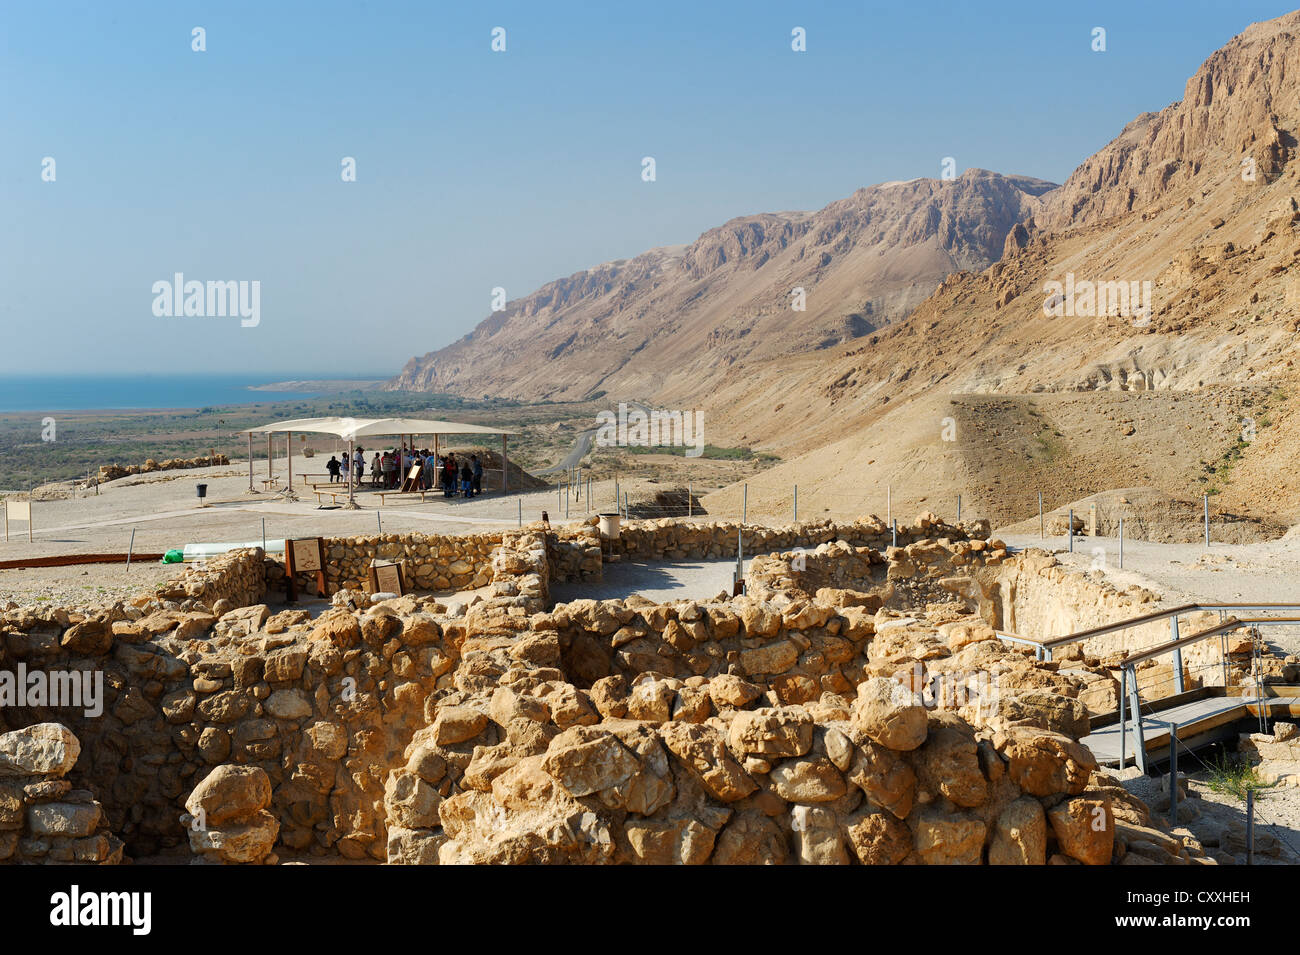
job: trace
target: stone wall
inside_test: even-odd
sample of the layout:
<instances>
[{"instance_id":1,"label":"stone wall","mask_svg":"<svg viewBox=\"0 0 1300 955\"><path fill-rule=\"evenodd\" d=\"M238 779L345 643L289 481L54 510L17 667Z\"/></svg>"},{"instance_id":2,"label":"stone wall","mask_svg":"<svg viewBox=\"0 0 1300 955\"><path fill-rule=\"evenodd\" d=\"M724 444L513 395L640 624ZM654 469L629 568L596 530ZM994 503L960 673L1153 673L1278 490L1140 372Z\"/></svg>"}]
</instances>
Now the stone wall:
<instances>
[{"instance_id":1,"label":"stone wall","mask_svg":"<svg viewBox=\"0 0 1300 955\"><path fill-rule=\"evenodd\" d=\"M123 856L123 843L109 832L101 806L88 789L76 789L64 777L77 761L81 751L80 741L66 727L56 723L42 723L0 735L0 864L118 864Z\"/></svg>"},{"instance_id":2,"label":"stone wall","mask_svg":"<svg viewBox=\"0 0 1300 955\"><path fill-rule=\"evenodd\" d=\"M251 548L232 551L183 568L178 575L159 587L157 593L160 598L182 602L186 609L202 609L219 615L231 609L261 602L267 591L265 556L261 548Z\"/></svg>"},{"instance_id":3,"label":"stone wall","mask_svg":"<svg viewBox=\"0 0 1300 955\"><path fill-rule=\"evenodd\" d=\"M463 535L429 535L415 533L375 535L325 539L327 594L332 595L340 590L358 590L367 588L371 562L376 559L401 562L408 590L465 590L485 586L491 579L491 555L502 540L502 533ZM275 593L284 593L284 564L282 555L273 555L266 571L267 586ZM315 593L316 581L314 574L300 573L295 578L300 593Z\"/></svg>"},{"instance_id":4,"label":"stone wall","mask_svg":"<svg viewBox=\"0 0 1300 955\"><path fill-rule=\"evenodd\" d=\"M667 676L690 655L675 644L677 629L708 642L760 641L750 652L832 622L784 620L782 608L749 599L706 605L579 601L539 614L515 632L480 635L471 628L450 688L436 691L428 706L433 719L415 734L385 786L389 862L397 864L788 864L1185 864L1205 861L1196 841L1169 834L1140 801L1102 773L1074 737L1087 724L1072 681L1004 646L977 621L937 628L886 616L862 621L866 663L855 686L798 703L785 702L771 674L804 665L788 652L745 658L738 646L733 671ZM918 665L939 672L974 668L1002 672L1010 694L980 719L980 707L932 707L900 681L875 674ZM628 657L622 671L587 685L572 652L572 633L598 634L614 659L630 629L655 631L642 657Z\"/></svg>"},{"instance_id":5,"label":"stone wall","mask_svg":"<svg viewBox=\"0 0 1300 955\"><path fill-rule=\"evenodd\" d=\"M746 556L790 550L796 547L814 547L839 540L857 547L870 547L881 550L892 544L891 527L875 516L850 522L810 521L776 527L730 522L698 522L667 519L622 522L619 540L612 542L612 552L641 560L677 560L734 557L737 551L738 532L742 537ZM973 521L950 525L926 513L907 525L898 524L898 542L900 546L923 539L947 539L988 538L988 521Z\"/></svg>"},{"instance_id":6,"label":"stone wall","mask_svg":"<svg viewBox=\"0 0 1300 955\"><path fill-rule=\"evenodd\" d=\"M885 608L923 608L929 603L960 602L972 609L980 608L979 591L973 576L978 569L1000 565L1007 555L1002 541L977 539L952 541L945 539L916 541L903 546L886 548L883 553L870 547L855 547L844 541L820 545L814 549L758 556L752 561L747 573L747 593L761 597L798 593L809 599L825 592L825 602L834 602L835 594L844 591L876 595Z\"/></svg>"},{"instance_id":7,"label":"stone wall","mask_svg":"<svg viewBox=\"0 0 1300 955\"><path fill-rule=\"evenodd\" d=\"M1159 606L1156 594L1135 586L1121 592L1100 576L1083 575L1064 566L1054 556L1032 548L1012 558L994 570L978 574L982 586L984 617L993 627L1033 638L1056 637L1157 611ZM1090 658L1114 665L1125 654L1167 643L1171 636L1169 620L1163 620L1106 634L1054 653L1059 660ZM1214 638L1183 648L1184 687L1225 685L1220 639ZM1170 655L1147 662L1137 671L1144 700L1171 695L1176 688ZM1251 636L1246 630L1228 634L1229 684L1236 684L1249 670ZM1180 636L1186 636L1219 623L1218 613L1196 612L1180 617Z\"/></svg>"},{"instance_id":8,"label":"stone wall","mask_svg":"<svg viewBox=\"0 0 1300 955\"><path fill-rule=\"evenodd\" d=\"M172 470L200 468L229 465L230 461L225 454L218 453L211 456L203 456L187 459L167 459L160 462L150 458L142 465L134 465L122 466L115 464L100 466L96 480L98 484L118 479L126 476Z\"/></svg>"}]
</instances>

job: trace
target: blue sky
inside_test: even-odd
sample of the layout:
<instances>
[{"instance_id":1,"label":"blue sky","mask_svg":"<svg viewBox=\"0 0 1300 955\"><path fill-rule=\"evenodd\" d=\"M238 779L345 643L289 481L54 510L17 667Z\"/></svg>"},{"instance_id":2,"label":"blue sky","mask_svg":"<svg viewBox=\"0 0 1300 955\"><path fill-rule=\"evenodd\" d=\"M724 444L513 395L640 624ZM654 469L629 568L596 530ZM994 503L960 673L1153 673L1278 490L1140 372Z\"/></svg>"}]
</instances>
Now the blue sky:
<instances>
[{"instance_id":1,"label":"blue sky","mask_svg":"<svg viewBox=\"0 0 1300 955\"><path fill-rule=\"evenodd\" d=\"M1206 57L1250 23L1287 13L1287 4L1263 2L909 3L565 3L241 2L50 2L0 5L0 327L0 372L235 371L311 374L393 374L407 358L455 341L487 315L494 286L518 298L548 280L659 245L687 242L732 217L764 211L814 209L872 183L939 174L941 160L1060 181L1136 115L1182 98L1185 81ZM189 279L261 281L261 322L253 329L229 318L155 317L152 284L177 272ZM506 52L491 52L491 29L506 28ZM807 30L807 53L789 48L795 26ZM344 156L356 157L357 182L339 177ZM657 181L641 181L643 156L656 159ZM1107 29L1107 52L1090 49L1095 26ZM193 27L206 30L206 52L191 50ZM56 180L41 181L43 158L55 158Z\"/></svg>"}]
</instances>

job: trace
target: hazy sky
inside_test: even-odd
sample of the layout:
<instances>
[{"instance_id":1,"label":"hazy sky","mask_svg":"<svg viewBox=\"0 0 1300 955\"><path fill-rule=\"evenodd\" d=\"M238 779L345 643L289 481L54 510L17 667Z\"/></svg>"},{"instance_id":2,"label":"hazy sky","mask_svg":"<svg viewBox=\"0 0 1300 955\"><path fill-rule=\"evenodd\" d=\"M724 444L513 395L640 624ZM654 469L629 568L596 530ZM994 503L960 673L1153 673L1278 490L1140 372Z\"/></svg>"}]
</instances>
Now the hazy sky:
<instances>
[{"instance_id":1,"label":"hazy sky","mask_svg":"<svg viewBox=\"0 0 1300 955\"><path fill-rule=\"evenodd\" d=\"M1058 2L646 3L220 2L5 2L0 5L0 371L235 371L311 374L393 374L405 360L458 339L488 314L494 286L517 298L549 280L660 245L688 242L731 217L764 211L815 209L873 182L939 175L941 160L1060 181L1135 116L1182 98L1186 79L1212 51L1253 22L1288 12L1282 2ZM189 280L260 281L260 324L242 328L239 318L157 317L152 286L178 272ZM807 52L791 51L792 28L806 29ZM357 182L342 182L342 158L355 157ZM491 51L492 29L506 28L506 52ZM1107 29L1104 54L1090 48L1096 25ZM645 156L656 159L656 182L640 178ZM192 50L194 27L205 29L206 51ZM42 180L46 156L54 159L54 182Z\"/></svg>"}]
</instances>

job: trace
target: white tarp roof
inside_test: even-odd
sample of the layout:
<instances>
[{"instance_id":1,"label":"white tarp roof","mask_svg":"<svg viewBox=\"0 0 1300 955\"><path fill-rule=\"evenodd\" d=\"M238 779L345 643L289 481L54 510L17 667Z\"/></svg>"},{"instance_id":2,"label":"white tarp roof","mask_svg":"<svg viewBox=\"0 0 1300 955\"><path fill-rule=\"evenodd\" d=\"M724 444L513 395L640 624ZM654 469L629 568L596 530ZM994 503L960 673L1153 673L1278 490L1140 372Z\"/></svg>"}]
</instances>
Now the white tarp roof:
<instances>
[{"instance_id":1,"label":"white tarp roof","mask_svg":"<svg viewBox=\"0 0 1300 955\"><path fill-rule=\"evenodd\" d=\"M409 434L516 434L520 432L489 426L483 426L438 420L407 418L376 418L321 417L286 420L275 422L249 430L256 433L287 432L325 433L335 435L345 440L373 436L395 436Z\"/></svg>"}]
</instances>

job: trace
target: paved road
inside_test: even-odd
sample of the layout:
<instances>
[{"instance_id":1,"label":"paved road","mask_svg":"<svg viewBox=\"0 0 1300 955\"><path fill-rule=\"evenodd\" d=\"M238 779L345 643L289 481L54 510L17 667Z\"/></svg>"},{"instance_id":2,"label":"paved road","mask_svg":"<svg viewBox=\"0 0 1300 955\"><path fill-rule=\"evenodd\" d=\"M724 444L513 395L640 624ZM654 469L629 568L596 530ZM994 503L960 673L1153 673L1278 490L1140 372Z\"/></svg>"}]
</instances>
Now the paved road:
<instances>
[{"instance_id":1,"label":"paved road","mask_svg":"<svg viewBox=\"0 0 1300 955\"><path fill-rule=\"evenodd\" d=\"M567 455L558 463L549 467L533 471L534 475L541 476L564 471L577 466L590 450L597 428L592 428L579 433ZM625 404L632 408L638 409L648 415L651 410L649 406L642 402L633 400L625 400Z\"/></svg>"},{"instance_id":2,"label":"paved road","mask_svg":"<svg viewBox=\"0 0 1300 955\"><path fill-rule=\"evenodd\" d=\"M537 476L541 476L564 471L577 466L589 451L596 432L594 428L582 432L578 435L572 447L566 456L558 464L531 472Z\"/></svg>"}]
</instances>

